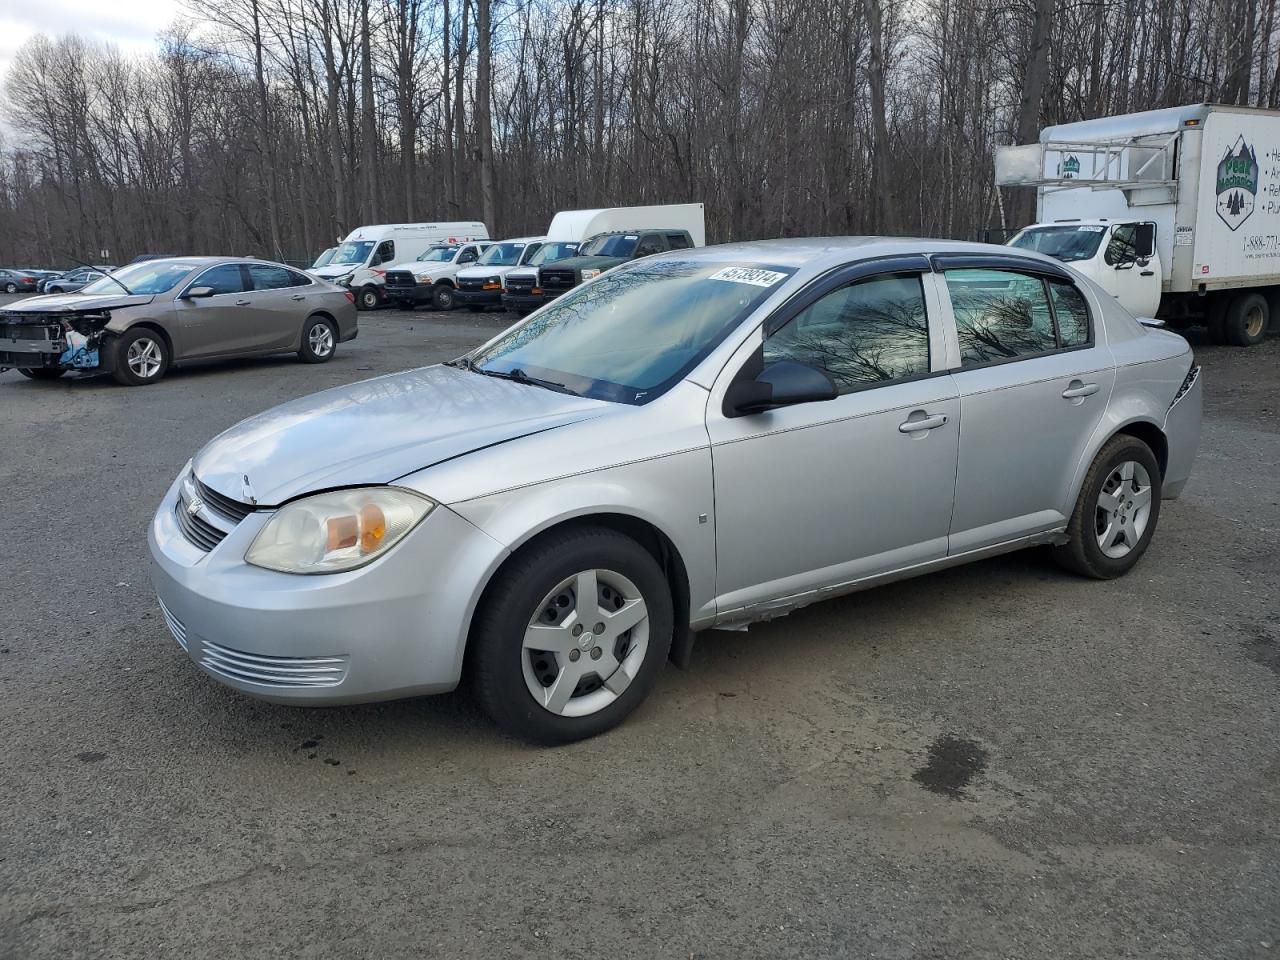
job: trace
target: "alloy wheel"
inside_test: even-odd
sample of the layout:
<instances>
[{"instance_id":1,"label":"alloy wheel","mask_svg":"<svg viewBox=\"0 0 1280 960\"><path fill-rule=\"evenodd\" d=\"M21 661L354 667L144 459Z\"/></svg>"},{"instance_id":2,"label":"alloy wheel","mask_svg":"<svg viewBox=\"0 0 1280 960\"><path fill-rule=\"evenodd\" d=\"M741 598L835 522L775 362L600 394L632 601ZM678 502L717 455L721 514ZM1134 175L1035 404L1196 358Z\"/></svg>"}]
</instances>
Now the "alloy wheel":
<instances>
[{"instance_id":1,"label":"alloy wheel","mask_svg":"<svg viewBox=\"0 0 1280 960\"><path fill-rule=\"evenodd\" d=\"M156 376L162 366L162 353L160 345L153 339L146 337L142 337L130 343L126 358L127 365L133 374L141 379L147 380Z\"/></svg>"},{"instance_id":2,"label":"alloy wheel","mask_svg":"<svg viewBox=\"0 0 1280 960\"><path fill-rule=\"evenodd\" d=\"M327 323L319 322L310 329L308 337L309 346L314 355L321 358L329 356L334 347L334 339L332 330Z\"/></svg>"},{"instance_id":3,"label":"alloy wheel","mask_svg":"<svg viewBox=\"0 0 1280 960\"><path fill-rule=\"evenodd\" d=\"M649 621L647 605L638 588L627 578L611 570L590 569L568 578L551 590L533 612L526 629L521 650L523 673L528 691L538 704L551 713L568 717L588 716L609 706L627 689L643 665L649 642Z\"/></svg>"},{"instance_id":4,"label":"alloy wheel","mask_svg":"<svg viewBox=\"0 0 1280 960\"><path fill-rule=\"evenodd\" d=\"M1136 461L1125 461L1112 470L1104 482L1098 497L1095 513L1095 532L1100 549L1108 558L1119 559L1130 553L1141 540L1150 518L1152 498L1152 483L1146 468Z\"/></svg>"}]
</instances>

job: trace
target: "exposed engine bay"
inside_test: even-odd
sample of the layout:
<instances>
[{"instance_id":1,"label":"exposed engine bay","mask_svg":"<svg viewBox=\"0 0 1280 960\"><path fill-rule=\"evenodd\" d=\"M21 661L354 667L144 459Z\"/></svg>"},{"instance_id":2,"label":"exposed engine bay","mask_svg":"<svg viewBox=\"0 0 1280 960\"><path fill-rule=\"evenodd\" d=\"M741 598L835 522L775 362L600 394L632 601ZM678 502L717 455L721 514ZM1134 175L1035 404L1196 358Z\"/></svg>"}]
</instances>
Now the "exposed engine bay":
<instances>
[{"instance_id":1,"label":"exposed engine bay","mask_svg":"<svg viewBox=\"0 0 1280 960\"><path fill-rule=\"evenodd\" d=\"M96 373L104 371L104 341L110 336L105 329L111 318L110 311L101 309L79 311L45 312L0 311L0 370L12 368L60 368Z\"/></svg>"}]
</instances>

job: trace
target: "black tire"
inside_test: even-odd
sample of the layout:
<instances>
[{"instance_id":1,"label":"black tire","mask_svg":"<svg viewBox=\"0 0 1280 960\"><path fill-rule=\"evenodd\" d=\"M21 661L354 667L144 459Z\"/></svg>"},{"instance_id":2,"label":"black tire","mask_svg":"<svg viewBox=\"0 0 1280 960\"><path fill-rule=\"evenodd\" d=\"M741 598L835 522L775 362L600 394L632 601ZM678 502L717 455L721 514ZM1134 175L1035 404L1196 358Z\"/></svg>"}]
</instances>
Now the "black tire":
<instances>
[{"instance_id":1,"label":"black tire","mask_svg":"<svg viewBox=\"0 0 1280 960\"><path fill-rule=\"evenodd\" d=\"M1205 313L1205 322L1207 342L1213 345L1224 345L1226 341L1224 323L1224 315L1230 299L1224 295L1217 295L1210 300Z\"/></svg>"},{"instance_id":2,"label":"black tire","mask_svg":"<svg viewBox=\"0 0 1280 960\"><path fill-rule=\"evenodd\" d=\"M154 330L146 327L133 327L115 339L110 348L113 352L113 377L121 384L131 386L148 385L156 382L163 378L167 371L171 360L171 352L164 337ZM135 371L129 364L130 349L142 341L148 341L153 344L159 360L158 366L145 375Z\"/></svg>"},{"instance_id":3,"label":"black tire","mask_svg":"<svg viewBox=\"0 0 1280 960\"><path fill-rule=\"evenodd\" d=\"M358 309L368 311L377 309L382 304L382 297L376 286L370 285L366 285L358 290L356 294L356 304Z\"/></svg>"},{"instance_id":4,"label":"black tire","mask_svg":"<svg viewBox=\"0 0 1280 960\"><path fill-rule=\"evenodd\" d=\"M18 368L19 373L30 379L38 381L52 381L61 378L65 372L65 368L57 367L52 368L46 367L44 368Z\"/></svg>"},{"instance_id":5,"label":"black tire","mask_svg":"<svg viewBox=\"0 0 1280 960\"><path fill-rule=\"evenodd\" d=\"M305 322L302 332L301 344L298 354L299 359L307 363L325 363L332 359L336 352L338 344L338 334L335 326L329 319L319 316L312 316ZM327 343L325 338L317 332L322 328L328 331Z\"/></svg>"},{"instance_id":6,"label":"black tire","mask_svg":"<svg viewBox=\"0 0 1280 960\"><path fill-rule=\"evenodd\" d=\"M46 287L45 292L47 294L60 294L64 292L62 288L57 286L53 286L49 287Z\"/></svg>"},{"instance_id":7,"label":"black tire","mask_svg":"<svg viewBox=\"0 0 1280 960\"><path fill-rule=\"evenodd\" d=\"M642 701L652 687L668 655L673 631L673 604L667 580L651 554L632 539L606 528L584 527L549 534L517 554L497 575L477 610L471 633L472 678L478 701L493 720L513 735L539 744L560 744L595 736L616 726ZM525 680L523 636L545 597L560 583L583 570L613 571L634 583L647 607L649 636L644 658L630 683L610 704L586 716L573 717L553 713L535 700Z\"/></svg>"},{"instance_id":8,"label":"black tire","mask_svg":"<svg viewBox=\"0 0 1280 960\"><path fill-rule=\"evenodd\" d=\"M1150 448L1138 438L1125 434L1119 434L1108 441L1096 457L1087 474L1066 532L1069 538L1069 543L1053 548L1054 559L1064 568L1081 575L1098 579L1111 579L1125 574L1139 561L1147 548L1156 528L1160 512L1162 479L1158 462ZM1111 557L1105 553L1098 541L1099 499L1115 471L1127 462L1138 463L1145 469L1151 485L1149 512L1141 535L1123 557ZM1132 523L1136 515L1130 514L1127 522Z\"/></svg>"},{"instance_id":9,"label":"black tire","mask_svg":"<svg viewBox=\"0 0 1280 960\"><path fill-rule=\"evenodd\" d=\"M1270 322L1270 311L1266 297L1256 291L1237 294L1228 304L1223 319L1223 332L1227 343L1238 346L1246 347L1261 343L1265 338Z\"/></svg>"},{"instance_id":10,"label":"black tire","mask_svg":"<svg viewBox=\"0 0 1280 960\"><path fill-rule=\"evenodd\" d=\"M15 283L11 282L5 285L5 293L10 295L18 293L18 287Z\"/></svg>"},{"instance_id":11,"label":"black tire","mask_svg":"<svg viewBox=\"0 0 1280 960\"><path fill-rule=\"evenodd\" d=\"M432 304L434 309L438 311L448 311L453 309L457 304L456 294L454 288L445 284L436 284L432 292Z\"/></svg>"}]
</instances>

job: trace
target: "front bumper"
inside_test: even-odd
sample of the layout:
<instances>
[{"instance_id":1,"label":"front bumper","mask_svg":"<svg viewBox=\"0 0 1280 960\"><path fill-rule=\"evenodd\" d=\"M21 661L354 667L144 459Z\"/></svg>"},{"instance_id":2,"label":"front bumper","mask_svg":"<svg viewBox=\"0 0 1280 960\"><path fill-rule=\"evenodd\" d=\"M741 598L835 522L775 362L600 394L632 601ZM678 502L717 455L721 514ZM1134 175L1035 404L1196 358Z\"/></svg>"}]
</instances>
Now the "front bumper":
<instances>
[{"instance_id":1,"label":"front bumper","mask_svg":"<svg viewBox=\"0 0 1280 960\"><path fill-rule=\"evenodd\" d=\"M388 286L384 288L384 294L387 299L394 302L421 303L431 300L435 286L431 285L420 284L412 286L398 286L394 287Z\"/></svg>"},{"instance_id":2,"label":"front bumper","mask_svg":"<svg viewBox=\"0 0 1280 960\"><path fill-rule=\"evenodd\" d=\"M1164 430L1168 448L1167 461L1162 486L1162 499L1177 499L1190 477L1200 438L1202 419L1202 374L1200 368L1195 366L1195 375L1188 386L1180 393L1168 412Z\"/></svg>"},{"instance_id":3,"label":"front bumper","mask_svg":"<svg viewBox=\"0 0 1280 960\"><path fill-rule=\"evenodd\" d=\"M470 306L501 306L503 302L503 293L501 289L477 290L458 288L454 294L459 304Z\"/></svg>"},{"instance_id":4,"label":"front bumper","mask_svg":"<svg viewBox=\"0 0 1280 960\"><path fill-rule=\"evenodd\" d=\"M508 291L502 295L502 305L508 310L521 313L527 313L536 310L551 299L544 294L520 293L512 293Z\"/></svg>"},{"instance_id":5,"label":"front bumper","mask_svg":"<svg viewBox=\"0 0 1280 960\"><path fill-rule=\"evenodd\" d=\"M471 616L483 585L508 552L503 546L445 507L439 505L407 537L374 563L346 573L312 576L282 574L245 564L244 555L273 512L252 512L207 553L185 538L176 518L179 479L165 495L149 529L153 582L169 630L200 668L224 684L261 699L315 705L372 701L448 691L458 684Z\"/></svg>"}]
</instances>

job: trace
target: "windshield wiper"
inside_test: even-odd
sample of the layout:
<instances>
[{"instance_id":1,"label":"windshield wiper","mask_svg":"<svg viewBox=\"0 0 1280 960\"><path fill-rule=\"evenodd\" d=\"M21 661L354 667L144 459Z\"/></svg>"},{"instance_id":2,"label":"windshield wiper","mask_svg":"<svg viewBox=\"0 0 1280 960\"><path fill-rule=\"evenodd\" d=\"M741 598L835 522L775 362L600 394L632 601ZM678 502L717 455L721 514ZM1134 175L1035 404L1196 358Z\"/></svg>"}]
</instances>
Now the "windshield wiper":
<instances>
[{"instance_id":1,"label":"windshield wiper","mask_svg":"<svg viewBox=\"0 0 1280 960\"><path fill-rule=\"evenodd\" d=\"M562 383L528 375L522 369L517 367L507 371L488 370L477 366L468 359L468 369L486 376L514 381L518 383L537 386L553 391L578 396L576 392Z\"/></svg>"}]
</instances>

